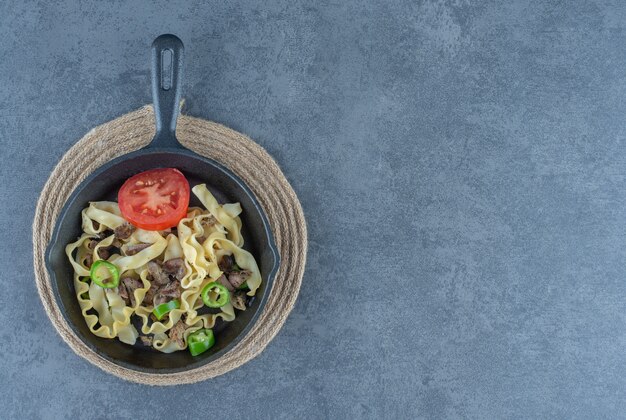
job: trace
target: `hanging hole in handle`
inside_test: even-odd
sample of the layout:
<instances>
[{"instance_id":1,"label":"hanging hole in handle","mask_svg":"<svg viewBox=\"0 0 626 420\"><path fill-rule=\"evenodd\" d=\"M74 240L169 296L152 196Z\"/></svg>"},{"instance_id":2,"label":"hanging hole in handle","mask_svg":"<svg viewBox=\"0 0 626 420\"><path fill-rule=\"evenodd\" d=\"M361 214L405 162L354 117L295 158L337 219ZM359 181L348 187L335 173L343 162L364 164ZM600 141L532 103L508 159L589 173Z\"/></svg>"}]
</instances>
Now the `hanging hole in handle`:
<instances>
[{"instance_id":1,"label":"hanging hole in handle","mask_svg":"<svg viewBox=\"0 0 626 420\"><path fill-rule=\"evenodd\" d=\"M173 51L170 49L164 49L161 54L161 85L162 89L167 91L172 87L173 73Z\"/></svg>"}]
</instances>

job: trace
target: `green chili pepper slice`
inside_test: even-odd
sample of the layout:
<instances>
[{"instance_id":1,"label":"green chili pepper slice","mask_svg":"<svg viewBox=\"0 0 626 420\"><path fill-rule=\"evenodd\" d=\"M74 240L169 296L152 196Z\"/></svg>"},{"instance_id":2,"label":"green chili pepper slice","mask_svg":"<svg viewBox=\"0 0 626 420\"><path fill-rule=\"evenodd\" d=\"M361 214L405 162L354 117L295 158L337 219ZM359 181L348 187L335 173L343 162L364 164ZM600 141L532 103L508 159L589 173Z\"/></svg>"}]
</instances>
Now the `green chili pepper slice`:
<instances>
[{"instance_id":1,"label":"green chili pepper slice","mask_svg":"<svg viewBox=\"0 0 626 420\"><path fill-rule=\"evenodd\" d=\"M188 345L189 350L192 356L196 356L203 353L212 347L215 343L215 339L213 331L210 329L201 329L189 335L187 339Z\"/></svg>"},{"instance_id":2,"label":"green chili pepper slice","mask_svg":"<svg viewBox=\"0 0 626 420\"><path fill-rule=\"evenodd\" d=\"M177 298L173 300L159 305L153 309L153 313L159 321L168 313L175 309L180 309L180 302Z\"/></svg>"},{"instance_id":3,"label":"green chili pepper slice","mask_svg":"<svg viewBox=\"0 0 626 420\"><path fill-rule=\"evenodd\" d=\"M227 304L230 300L230 296L227 288L221 284L217 282L211 282L206 285L203 289L201 293L202 299L204 303L207 307L214 308L218 308L223 306ZM212 298L210 295L211 292L217 293L217 298Z\"/></svg>"},{"instance_id":4,"label":"green chili pepper slice","mask_svg":"<svg viewBox=\"0 0 626 420\"><path fill-rule=\"evenodd\" d=\"M95 284L103 288L113 288L118 286L120 274L118 268L113 264L105 260L98 260L93 263L90 270L90 277Z\"/></svg>"}]
</instances>

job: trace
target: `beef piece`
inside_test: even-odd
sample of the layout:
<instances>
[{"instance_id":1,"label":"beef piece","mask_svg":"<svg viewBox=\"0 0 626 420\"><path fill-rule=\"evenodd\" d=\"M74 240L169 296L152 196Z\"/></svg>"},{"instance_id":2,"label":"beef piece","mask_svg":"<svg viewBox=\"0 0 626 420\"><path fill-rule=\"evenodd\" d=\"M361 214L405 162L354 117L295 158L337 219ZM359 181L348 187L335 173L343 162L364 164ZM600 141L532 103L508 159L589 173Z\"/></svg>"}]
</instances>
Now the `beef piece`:
<instances>
[{"instance_id":1,"label":"beef piece","mask_svg":"<svg viewBox=\"0 0 626 420\"><path fill-rule=\"evenodd\" d=\"M235 290L231 283L229 282L227 277L223 274L216 280L216 281L224 286L231 292L232 292Z\"/></svg>"},{"instance_id":2,"label":"beef piece","mask_svg":"<svg viewBox=\"0 0 626 420\"><path fill-rule=\"evenodd\" d=\"M144 301L146 305L152 305L154 297L160 287L159 285L154 282L152 282L150 287L146 293L145 298L144 296Z\"/></svg>"},{"instance_id":3,"label":"beef piece","mask_svg":"<svg viewBox=\"0 0 626 420\"><path fill-rule=\"evenodd\" d=\"M114 229L114 234L117 239L124 240L128 239L131 236L135 229L136 228L129 223L127 221Z\"/></svg>"},{"instance_id":4,"label":"beef piece","mask_svg":"<svg viewBox=\"0 0 626 420\"><path fill-rule=\"evenodd\" d=\"M147 265L148 271L151 277L152 281L160 285L166 285L169 281L169 277L167 273L163 271L162 267L158 263L154 261L150 261Z\"/></svg>"},{"instance_id":5,"label":"beef piece","mask_svg":"<svg viewBox=\"0 0 626 420\"><path fill-rule=\"evenodd\" d=\"M118 286L118 292L121 298L125 301L127 306L134 307L136 304L136 300L134 295L134 291L139 288L143 287L141 280L130 277L124 277L120 280L120 284Z\"/></svg>"},{"instance_id":6,"label":"beef piece","mask_svg":"<svg viewBox=\"0 0 626 420\"><path fill-rule=\"evenodd\" d=\"M121 280L125 283L128 288L132 288L134 290L144 287L142 281L136 278L130 277L125 277Z\"/></svg>"},{"instance_id":7,"label":"beef piece","mask_svg":"<svg viewBox=\"0 0 626 420\"><path fill-rule=\"evenodd\" d=\"M153 300L153 304L155 307L163 303L169 302L169 301L180 298L181 294L180 286L180 282L177 280L175 280L170 283L160 288L155 295Z\"/></svg>"},{"instance_id":8,"label":"beef piece","mask_svg":"<svg viewBox=\"0 0 626 420\"><path fill-rule=\"evenodd\" d=\"M184 347L184 333L186 329L185 323L180 319L170 330L168 333L169 338L177 343L180 347Z\"/></svg>"},{"instance_id":9,"label":"beef piece","mask_svg":"<svg viewBox=\"0 0 626 420\"><path fill-rule=\"evenodd\" d=\"M238 309L244 311L246 310L246 297L245 293L241 291L237 291L237 292L231 294L231 300L232 306L236 309Z\"/></svg>"},{"instance_id":10,"label":"beef piece","mask_svg":"<svg viewBox=\"0 0 626 420\"><path fill-rule=\"evenodd\" d=\"M97 252L99 257L104 260L107 260L110 256L109 248L107 247L101 247L103 248L99 248Z\"/></svg>"},{"instance_id":11,"label":"beef piece","mask_svg":"<svg viewBox=\"0 0 626 420\"><path fill-rule=\"evenodd\" d=\"M138 244L127 245L125 253L128 257L134 255L143 250L151 246L153 244L140 243Z\"/></svg>"},{"instance_id":12,"label":"beef piece","mask_svg":"<svg viewBox=\"0 0 626 420\"><path fill-rule=\"evenodd\" d=\"M225 255L219 260L218 265L219 269L224 272L230 272L233 268L233 266L235 262L234 257L231 255Z\"/></svg>"},{"instance_id":13,"label":"beef piece","mask_svg":"<svg viewBox=\"0 0 626 420\"><path fill-rule=\"evenodd\" d=\"M93 263L93 258L91 254L88 254L85 258L84 262L86 267L89 268L90 268Z\"/></svg>"},{"instance_id":14,"label":"beef piece","mask_svg":"<svg viewBox=\"0 0 626 420\"><path fill-rule=\"evenodd\" d=\"M130 301L128 291L125 285L121 280L117 288L118 295L124 300L127 306L131 305L130 304Z\"/></svg>"},{"instance_id":15,"label":"beef piece","mask_svg":"<svg viewBox=\"0 0 626 420\"><path fill-rule=\"evenodd\" d=\"M251 274L252 273L248 270L243 270L239 271L234 271L229 273L228 275L228 279L234 288L238 288L242 285L250 278Z\"/></svg>"},{"instance_id":16,"label":"beef piece","mask_svg":"<svg viewBox=\"0 0 626 420\"><path fill-rule=\"evenodd\" d=\"M134 292L138 289L143 287L143 284L141 280L130 277L126 277L121 280L124 284L128 292L131 307L135 307L136 303L137 303L135 297Z\"/></svg>"},{"instance_id":17,"label":"beef piece","mask_svg":"<svg viewBox=\"0 0 626 420\"><path fill-rule=\"evenodd\" d=\"M157 293L154 297L153 301L153 305L155 308L161 304L165 303L170 301L172 299L168 299L168 297L164 296L159 293Z\"/></svg>"},{"instance_id":18,"label":"beef piece","mask_svg":"<svg viewBox=\"0 0 626 420\"><path fill-rule=\"evenodd\" d=\"M177 229L177 227L172 227L159 231L159 233L165 238L166 238L171 234L175 235L173 236L178 236Z\"/></svg>"},{"instance_id":19,"label":"beef piece","mask_svg":"<svg viewBox=\"0 0 626 420\"><path fill-rule=\"evenodd\" d=\"M151 336L143 335L139 335L139 337L138 337L141 343L145 346L152 346L153 341L153 337Z\"/></svg>"},{"instance_id":20,"label":"beef piece","mask_svg":"<svg viewBox=\"0 0 626 420\"><path fill-rule=\"evenodd\" d=\"M98 250L98 254L101 259L108 259L111 253L112 248L118 248L122 245L120 241L115 238L110 245L105 247L100 247ZM110 232L112 231L107 231L99 234L97 238L92 239L87 242L87 249L94 250L102 240L108 236L106 232Z\"/></svg>"},{"instance_id":21,"label":"beef piece","mask_svg":"<svg viewBox=\"0 0 626 420\"><path fill-rule=\"evenodd\" d=\"M176 280L175 280L160 288L158 292L160 294L169 296L173 298L179 298L181 294L180 285L180 281Z\"/></svg>"},{"instance_id":22,"label":"beef piece","mask_svg":"<svg viewBox=\"0 0 626 420\"><path fill-rule=\"evenodd\" d=\"M203 244L206 240L207 239L206 236L202 235L201 235L197 237L196 236L196 240L199 244Z\"/></svg>"},{"instance_id":23,"label":"beef piece","mask_svg":"<svg viewBox=\"0 0 626 420\"><path fill-rule=\"evenodd\" d=\"M94 220L93 219L92 224L94 230L98 230L100 227L100 223Z\"/></svg>"},{"instance_id":24,"label":"beef piece","mask_svg":"<svg viewBox=\"0 0 626 420\"><path fill-rule=\"evenodd\" d=\"M169 275L171 275L178 280L182 280L186 273L186 269L183 258L175 258L164 262L162 268L163 271Z\"/></svg>"},{"instance_id":25,"label":"beef piece","mask_svg":"<svg viewBox=\"0 0 626 420\"><path fill-rule=\"evenodd\" d=\"M113 230L107 229L106 230L98 234L99 239L101 240L105 238L114 234Z\"/></svg>"}]
</instances>

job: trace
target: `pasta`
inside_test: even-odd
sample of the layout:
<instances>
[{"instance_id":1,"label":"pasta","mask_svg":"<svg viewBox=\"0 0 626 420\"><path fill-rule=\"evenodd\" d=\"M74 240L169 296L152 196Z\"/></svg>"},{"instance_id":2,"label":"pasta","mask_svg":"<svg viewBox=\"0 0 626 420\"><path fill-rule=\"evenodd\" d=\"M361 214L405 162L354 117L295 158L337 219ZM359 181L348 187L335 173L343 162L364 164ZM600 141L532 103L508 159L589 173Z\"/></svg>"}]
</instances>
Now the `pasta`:
<instances>
[{"instance_id":1,"label":"pasta","mask_svg":"<svg viewBox=\"0 0 626 420\"><path fill-rule=\"evenodd\" d=\"M117 203L108 201L92 202L82 212L82 234L76 241L66 246L66 253L74 270L74 283L76 296L86 323L92 333L99 337L119 340L131 346L139 342L165 353L187 349L190 335L202 329L212 329L218 319L229 322L236 318L237 310L246 310L246 305L261 285L261 276L255 258L242 248L244 241L241 233L240 204L219 204L205 184L194 186L192 191L205 208L191 207L175 227L156 231L135 228L126 221ZM93 273L102 267L117 271L120 281L115 288L103 283ZM208 307L206 299L213 303L222 298L223 290L228 290L229 301L218 308ZM171 308L160 320L157 312L158 307L169 304ZM116 277L109 273L109 282Z\"/></svg>"}]
</instances>

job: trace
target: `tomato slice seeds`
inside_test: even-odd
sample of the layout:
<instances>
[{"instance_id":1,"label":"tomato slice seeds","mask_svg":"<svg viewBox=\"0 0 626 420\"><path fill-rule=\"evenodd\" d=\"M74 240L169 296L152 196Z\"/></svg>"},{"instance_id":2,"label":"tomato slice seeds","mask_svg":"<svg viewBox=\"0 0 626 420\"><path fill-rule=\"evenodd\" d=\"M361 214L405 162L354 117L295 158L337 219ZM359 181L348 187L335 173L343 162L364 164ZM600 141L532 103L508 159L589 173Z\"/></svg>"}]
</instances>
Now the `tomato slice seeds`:
<instances>
[{"instance_id":1,"label":"tomato slice seeds","mask_svg":"<svg viewBox=\"0 0 626 420\"><path fill-rule=\"evenodd\" d=\"M188 181L180 171L174 168L159 168L139 173L126 180L118 192L118 203L123 217L136 227L147 230L161 230L176 226L181 219L186 216L190 195L190 187Z\"/></svg>"}]
</instances>

